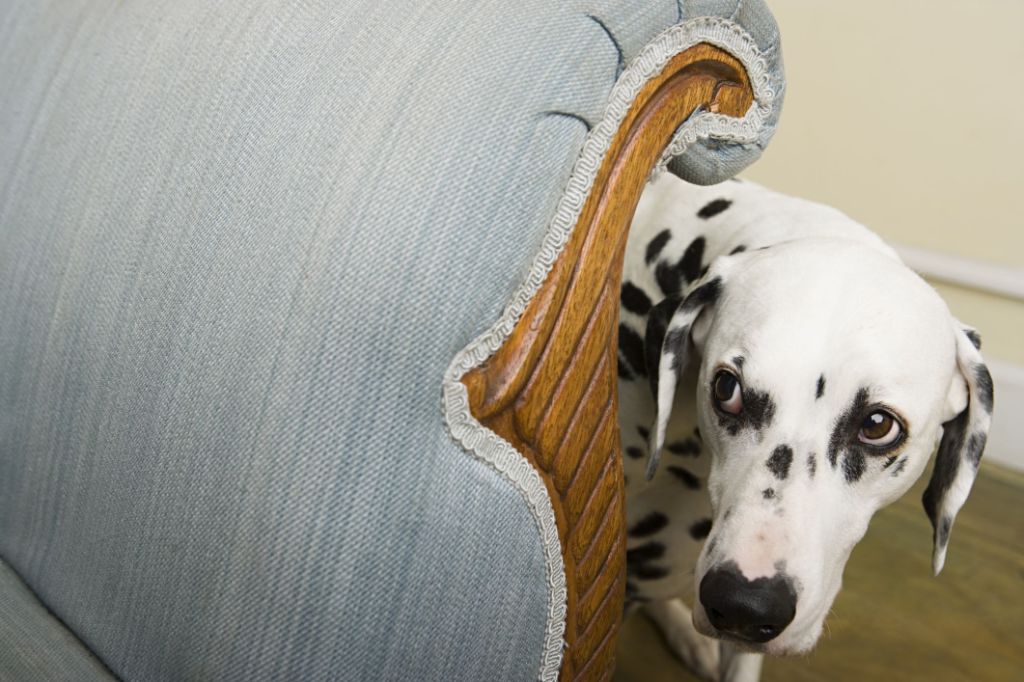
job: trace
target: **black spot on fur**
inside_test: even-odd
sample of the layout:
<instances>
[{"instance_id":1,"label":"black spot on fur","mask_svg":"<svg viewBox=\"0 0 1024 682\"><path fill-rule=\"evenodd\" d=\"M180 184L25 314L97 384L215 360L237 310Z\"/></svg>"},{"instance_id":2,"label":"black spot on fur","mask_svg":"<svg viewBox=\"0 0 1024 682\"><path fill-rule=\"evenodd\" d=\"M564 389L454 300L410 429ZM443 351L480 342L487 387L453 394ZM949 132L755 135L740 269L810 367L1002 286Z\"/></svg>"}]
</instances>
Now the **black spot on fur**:
<instances>
[{"instance_id":1,"label":"black spot on fur","mask_svg":"<svg viewBox=\"0 0 1024 682\"><path fill-rule=\"evenodd\" d=\"M891 465L895 463L897 459L897 455L890 455L892 456L887 456L885 461L883 464L883 469L888 469Z\"/></svg>"},{"instance_id":2,"label":"black spot on fur","mask_svg":"<svg viewBox=\"0 0 1024 682\"><path fill-rule=\"evenodd\" d=\"M773 452L766 464L768 468L778 480L785 480L788 476L793 457L793 451L788 445L779 445Z\"/></svg>"},{"instance_id":3,"label":"black spot on fur","mask_svg":"<svg viewBox=\"0 0 1024 682\"><path fill-rule=\"evenodd\" d=\"M775 498L775 492L773 488L767 488L762 491L763 498L767 500Z\"/></svg>"},{"instance_id":4,"label":"black spot on fur","mask_svg":"<svg viewBox=\"0 0 1024 682\"><path fill-rule=\"evenodd\" d=\"M727 520L731 514L732 510L731 506L725 510L725 511L723 515L723 520Z\"/></svg>"},{"instance_id":5,"label":"black spot on fur","mask_svg":"<svg viewBox=\"0 0 1024 682\"><path fill-rule=\"evenodd\" d=\"M948 516L944 516L942 519L936 535L936 541L939 546L945 546L948 542L950 532L952 523L952 519Z\"/></svg>"},{"instance_id":6,"label":"black spot on fur","mask_svg":"<svg viewBox=\"0 0 1024 682\"><path fill-rule=\"evenodd\" d=\"M859 429L865 411L868 406L868 392L867 388L860 388L849 407L838 417L833 426L833 430L830 437L827 458L833 469L837 466L839 453Z\"/></svg>"},{"instance_id":7,"label":"black spot on fur","mask_svg":"<svg viewBox=\"0 0 1024 682\"><path fill-rule=\"evenodd\" d=\"M735 417L718 414L718 420L719 426L726 429L728 433L732 436L738 435L741 429L741 424Z\"/></svg>"},{"instance_id":8,"label":"black spot on fur","mask_svg":"<svg viewBox=\"0 0 1024 682\"><path fill-rule=\"evenodd\" d=\"M987 413L991 414L994 405L993 390L993 383L989 371L985 365L978 363L973 369L977 386L977 390L978 398L982 407Z\"/></svg>"},{"instance_id":9,"label":"black spot on fur","mask_svg":"<svg viewBox=\"0 0 1024 682\"><path fill-rule=\"evenodd\" d=\"M669 241L671 237L671 231L666 229L658 233L648 244L645 253L645 262L649 265L656 260L665 246Z\"/></svg>"},{"instance_id":10,"label":"black spot on fur","mask_svg":"<svg viewBox=\"0 0 1024 682\"><path fill-rule=\"evenodd\" d=\"M698 427L694 427L694 436L698 441L702 441L702 437L700 431Z\"/></svg>"},{"instance_id":11,"label":"black spot on fur","mask_svg":"<svg viewBox=\"0 0 1024 682\"><path fill-rule=\"evenodd\" d=\"M677 371L681 368L686 352L686 345L689 335L689 327L673 329L666 334L662 352L672 352L671 370Z\"/></svg>"},{"instance_id":12,"label":"black spot on fur","mask_svg":"<svg viewBox=\"0 0 1024 682\"><path fill-rule=\"evenodd\" d=\"M649 440L650 433L648 429L642 426L638 426L637 429L639 435L643 438L645 442Z\"/></svg>"},{"instance_id":13,"label":"black spot on fur","mask_svg":"<svg viewBox=\"0 0 1024 682\"><path fill-rule=\"evenodd\" d=\"M816 457L815 453L809 453L807 460L807 468L809 476L812 480L815 476L816 472Z\"/></svg>"},{"instance_id":14,"label":"black spot on fur","mask_svg":"<svg viewBox=\"0 0 1024 682\"><path fill-rule=\"evenodd\" d=\"M656 542L650 542L627 550L626 556L627 564L627 572L632 576L642 579L656 579L664 577L668 574L668 570L662 567L653 565L652 562L663 557L665 550L665 546Z\"/></svg>"},{"instance_id":15,"label":"black spot on fur","mask_svg":"<svg viewBox=\"0 0 1024 682\"><path fill-rule=\"evenodd\" d=\"M657 542L649 542L627 550L627 565L637 565L662 558L665 552L665 546Z\"/></svg>"},{"instance_id":16,"label":"black spot on fur","mask_svg":"<svg viewBox=\"0 0 1024 682\"><path fill-rule=\"evenodd\" d=\"M939 526L939 503L942 497L954 482L960 465L961 455L966 439L966 429L969 411L965 409L955 417L943 424L943 434L937 452L933 472L922 498L924 508L936 532Z\"/></svg>"},{"instance_id":17,"label":"black spot on fur","mask_svg":"<svg viewBox=\"0 0 1024 682\"><path fill-rule=\"evenodd\" d=\"M698 211L697 216L705 220L715 216L721 213L731 206L732 202L728 199L720 198L712 201L707 204Z\"/></svg>"},{"instance_id":18,"label":"black spot on fur","mask_svg":"<svg viewBox=\"0 0 1024 682\"><path fill-rule=\"evenodd\" d=\"M640 459L644 457L644 452L638 447L633 446L625 448L625 452L628 457L632 459Z\"/></svg>"},{"instance_id":19,"label":"black spot on fur","mask_svg":"<svg viewBox=\"0 0 1024 682\"><path fill-rule=\"evenodd\" d=\"M756 390L750 387L742 388L743 410L737 415L718 413L719 424L727 430L729 434L735 436L742 430L749 427L757 431L770 426L775 412L775 404L770 394Z\"/></svg>"},{"instance_id":20,"label":"black spot on fur","mask_svg":"<svg viewBox=\"0 0 1024 682\"><path fill-rule=\"evenodd\" d=\"M704 237L698 237L692 241L685 251L677 266L687 283L693 282L700 276L704 251L705 251L706 241Z\"/></svg>"},{"instance_id":21,"label":"black spot on fur","mask_svg":"<svg viewBox=\"0 0 1024 682\"><path fill-rule=\"evenodd\" d=\"M815 395L816 399L820 399L823 396L825 387L825 379L823 375L820 375L816 387L816 391Z\"/></svg>"},{"instance_id":22,"label":"black spot on fur","mask_svg":"<svg viewBox=\"0 0 1024 682\"><path fill-rule=\"evenodd\" d=\"M682 278L679 273L672 264L663 261L658 263L655 269L655 278L659 288L666 296L680 296L683 286Z\"/></svg>"},{"instance_id":23,"label":"black spot on fur","mask_svg":"<svg viewBox=\"0 0 1024 682\"><path fill-rule=\"evenodd\" d=\"M624 380L631 381L635 379L635 377L630 370L626 361L620 353L617 358L617 373L619 378Z\"/></svg>"},{"instance_id":24,"label":"black spot on fur","mask_svg":"<svg viewBox=\"0 0 1024 682\"><path fill-rule=\"evenodd\" d=\"M742 356L736 356L732 358L732 361L738 369L742 369L746 359Z\"/></svg>"},{"instance_id":25,"label":"black spot on fur","mask_svg":"<svg viewBox=\"0 0 1024 682\"><path fill-rule=\"evenodd\" d=\"M620 299L623 307L630 312L640 315L646 315L650 310L653 304L650 299L644 291L629 281L625 281L622 286Z\"/></svg>"},{"instance_id":26,"label":"black spot on fur","mask_svg":"<svg viewBox=\"0 0 1024 682\"><path fill-rule=\"evenodd\" d=\"M977 350L981 350L982 340L979 334L975 330L969 329L963 329L964 333L972 344Z\"/></svg>"},{"instance_id":27,"label":"black spot on fur","mask_svg":"<svg viewBox=\"0 0 1024 682\"><path fill-rule=\"evenodd\" d=\"M770 425L774 415L775 409L775 403L768 392L762 392L751 389L743 392L744 411L740 414L745 414L751 425L754 429L759 430Z\"/></svg>"},{"instance_id":28,"label":"black spot on fur","mask_svg":"<svg viewBox=\"0 0 1024 682\"><path fill-rule=\"evenodd\" d=\"M907 458L905 457L898 460L896 465L893 469L891 473L891 477L896 477L900 475L904 470L907 463Z\"/></svg>"},{"instance_id":29,"label":"black spot on fur","mask_svg":"<svg viewBox=\"0 0 1024 682\"><path fill-rule=\"evenodd\" d=\"M979 467L983 452L987 439L987 434L981 432L977 432L972 434L968 440L966 454L967 458L975 468Z\"/></svg>"},{"instance_id":30,"label":"black spot on fur","mask_svg":"<svg viewBox=\"0 0 1024 682\"><path fill-rule=\"evenodd\" d=\"M690 456L695 457L699 455L701 451L700 443L695 438L687 438L682 441L678 441L671 443L666 446L669 451L674 454L684 456Z\"/></svg>"},{"instance_id":31,"label":"black spot on fur","mask_svg":"<svg viewBox=\"0 0 1024 682\"><path fill-rule=\"evenodd\" d=\"M667 470L688 488L694 490L700 489L700 482L699 478L685 468L673 465L668 467Z\"/></svg>"},{"instance_id":32,"label":"black spot on fur","mask_svg":"<svg viewBox=\"0 0 1024 682\"><path fill-rule=\"evenodd\" d=\"M695 540L703 540L709 535L712 525L712 520L708 518L705 518L694 523L690 528L690 535Z\"/></svg>"},{"instance_id":33,"label":"black spot on fur","mask_svg":"<svg viewBox=\"0 0 1024 682\"><path fill-rule=\"evenodd\" d=\"M859 480L863 474L866 467L866 462L864 454L857 450L851 450L846 453L843 459L843 467L845 479L849 483L853 483Z\"/></svg>"},{"instance_id":34,"label":"black spot on fur","mask_svg":"<svg viewBox=\"0 0 1024 682\"><path fill-rule=\"evenodd\" d=\"M659 287L666 296L679 295L685 286L699 278L702 273L702 263L706 242L704 237L697 237L687 247L679 261L674 264L660 262L655 269L655 277Z\"/></svg>"},{"instance_id":35,"label":"black spot on fur","mask_svg":"<svg viewBox=\"0 0 1024 682\"><path fill-rule=\"evenodd\" d=\"M668 569L664 567L645 563L638 565L634 568L628 569L628 573L639 579L648 580L654 580L666 577L669 573Z\"/></svg>"},{"instance_id":36,"label":"black spot on fur","mask_svg":"<svg viewBox=\"0 0 1024 682\"><path fill-rule=\"evenodd\" d=\"M640 538L652 535L664 529L668 524L669 520L667 516L660 512L655 511L648 514L629 529L628 534L632 537Z\"/></svg>"},{"instance_id":37,"label":"black spot on fur","mask_svg":"<svg viewBox=\"0 0 1024 682\"><path fill-rule=\"evenodd\" d=\"M627 325L620 323L619 328L619 352L628 364L631 371L638 376L646 376L646 370L644 352L644 341L639 334Z\"/></svg>"},{"instance_id":38,"label":"black spot on fur","mask_svg":"<svg viewBox=\"0 0 1024 682\"><path fill-rule=\"evenodd\" d=\"M735 255L743 252L747 250L747 247L744 245L739 245L736 247L731 251L730 251L729 255Z\"/></svg>"},{"instance_id":39,"label":"black spot on fur","mask_svg":"<svg viewBox=\"0 0 1024 682\"><path fill-rule=\"evenodd\" d=\"M711 280L699 286L690 293L683 302L681 308L685 311L690 311L704 305L713 304L721 294L722 284L720 277L716 277Z\"/></svg>"}]
</instances>

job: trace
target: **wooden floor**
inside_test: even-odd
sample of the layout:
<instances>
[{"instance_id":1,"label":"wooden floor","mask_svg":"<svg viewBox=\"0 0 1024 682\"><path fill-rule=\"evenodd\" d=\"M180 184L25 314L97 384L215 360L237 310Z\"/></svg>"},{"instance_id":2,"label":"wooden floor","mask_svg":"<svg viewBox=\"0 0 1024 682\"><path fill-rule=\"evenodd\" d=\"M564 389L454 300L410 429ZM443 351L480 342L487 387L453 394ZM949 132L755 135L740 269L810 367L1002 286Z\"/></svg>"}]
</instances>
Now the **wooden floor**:
<instances>
[{"instance_id":1,"label":"wooden floor","mask_svg":"<svg viewBox=\"0 0 1024 682\"><path fill-rule=\"evenodd\" d=\"M930 576L931 530L919 501L927 476L902 498L876 515L865 538L855 549L846 569L843 586L818 647L806 657L766 659L762 679L766 682L877 680L908 682L983 681L1024 681L1024 476L985 463L971 496L954 525L945 569L938 579ZM665 649L657 631L641 614L626 622L620 640L615 682L683 682L696 679Z\"/></svg>"}]
</instances>

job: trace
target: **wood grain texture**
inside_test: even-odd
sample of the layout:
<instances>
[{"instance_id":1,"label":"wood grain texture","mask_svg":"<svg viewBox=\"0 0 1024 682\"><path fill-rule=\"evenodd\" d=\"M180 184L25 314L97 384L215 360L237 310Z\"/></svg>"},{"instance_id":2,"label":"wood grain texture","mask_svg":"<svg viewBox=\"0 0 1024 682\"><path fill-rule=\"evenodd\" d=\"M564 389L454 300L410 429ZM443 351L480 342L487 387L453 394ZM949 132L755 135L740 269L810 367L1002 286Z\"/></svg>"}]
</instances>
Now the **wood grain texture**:
<instances>
[{"instance_id":1,"label":"wood grain texture","mask_svg":"<svg viewBox=\"0 0 1024 682\"><path fill-rule=\"evenodd\" d=\"M569 597L561 680L610 679L614 668L618 628L623 605L625 574L625 511L617 416L616 368L618 315L623 253L630 223L646 180L678 126L700 107L735 117L744 115L754 99L747 75L738 60L715 46L699 44L675 56L661 73L643 87L613 139L567 244L507 341L485 364L463 376L473 417L515 446L535 467L548 489L559 528Z\"/></svg>"}]
</instances>

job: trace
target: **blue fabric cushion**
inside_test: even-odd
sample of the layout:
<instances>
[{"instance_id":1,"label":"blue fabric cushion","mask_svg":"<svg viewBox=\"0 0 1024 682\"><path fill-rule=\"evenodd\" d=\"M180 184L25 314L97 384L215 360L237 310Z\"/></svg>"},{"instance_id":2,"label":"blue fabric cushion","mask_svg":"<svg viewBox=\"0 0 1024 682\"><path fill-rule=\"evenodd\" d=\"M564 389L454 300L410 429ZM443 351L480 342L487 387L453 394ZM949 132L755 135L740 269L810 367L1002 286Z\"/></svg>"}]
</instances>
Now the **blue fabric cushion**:
<instances>
[{"instance_id":1,"label":"blue fabric cushion","mask_svg":"<svg viewBox=\"0 0 1024 682\"><path fill-rule=\"evenodd\" d=\"M535 516L513 483L452 441L442 421L441 378L453 356L496 319L528 271L587 135L625 63L681 15L675 1L469 3L352 1L347 3L49 0L0 6L0 397L0 555L113 672L124 679L526 679L538 676L553 599ZM714 159L720 144L699 145Z\"/></svg>"},{"instance_id":2,"label":"blue fabric cushion","mask_svg":"<svg viewBox=\"0 0 1024 682\"><path fill-rule=\"evenodd\" d=\"M38 600L9 566L0 560L0 680L10 681L27 680L44 680L50 682L111 682L115 680L103 666Z\"/></svg>"}]
</instances>

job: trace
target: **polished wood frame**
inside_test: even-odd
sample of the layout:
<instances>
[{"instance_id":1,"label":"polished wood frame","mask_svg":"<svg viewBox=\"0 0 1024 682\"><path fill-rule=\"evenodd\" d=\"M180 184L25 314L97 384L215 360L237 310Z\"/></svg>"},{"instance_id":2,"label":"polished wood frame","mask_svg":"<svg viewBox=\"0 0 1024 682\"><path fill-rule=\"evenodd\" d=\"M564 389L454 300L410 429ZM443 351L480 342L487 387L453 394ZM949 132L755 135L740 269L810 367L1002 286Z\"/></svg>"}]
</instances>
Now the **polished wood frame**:
<instances>
[{"instance_id":1,"label":"polished wood frame","mask_svg":"<svg viewBox=\"0 0 1024 682\"><path fill-rule=\"evenodd\" d=\"M463 376L473 417L510 443L531 462L548 489L559 530L568 589L565 649L560 680L610 679L613 671L618 628L623 606L625 581L625 504L617 418L617 324L624 248L631 220L647 178L679 126L700 108L732 116L745 115L754 96L745 70L737 59L718 47L701 43L674 56L661 73L643 86L610 145L567 244L506 342L487 362Z\"/></svg>"}]
</instances>

